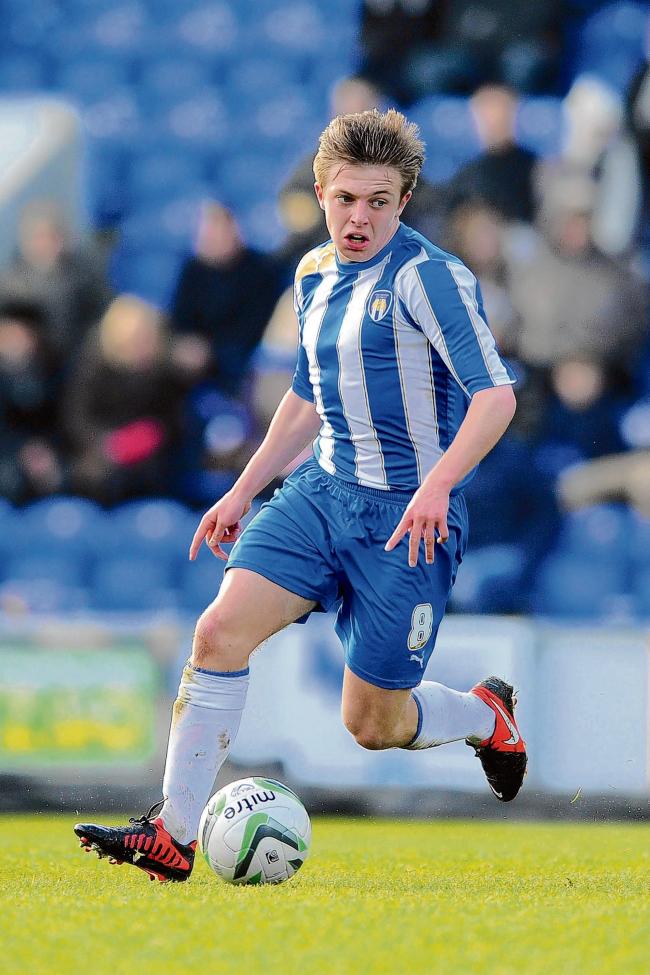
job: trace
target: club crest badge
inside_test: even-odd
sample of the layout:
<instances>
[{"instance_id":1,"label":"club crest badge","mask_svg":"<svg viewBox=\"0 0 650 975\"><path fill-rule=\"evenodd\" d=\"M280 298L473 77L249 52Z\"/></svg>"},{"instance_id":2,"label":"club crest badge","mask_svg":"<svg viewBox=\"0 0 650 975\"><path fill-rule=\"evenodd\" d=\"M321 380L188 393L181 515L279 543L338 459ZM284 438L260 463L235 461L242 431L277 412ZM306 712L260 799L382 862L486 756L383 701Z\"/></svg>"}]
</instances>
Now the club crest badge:
<instances>
[{"instance_id":1,"label":"club crest badge","mask_svg":"<svg viewBox=\"0 0 650 975\"><path fill-rule=\"evenodd\" d=\"M378 322L386 316L392 305L393 297L392 292L385 290L378 290L371 294L368 305L368 313L373 321Z\"/></svg>"}]
</instances>

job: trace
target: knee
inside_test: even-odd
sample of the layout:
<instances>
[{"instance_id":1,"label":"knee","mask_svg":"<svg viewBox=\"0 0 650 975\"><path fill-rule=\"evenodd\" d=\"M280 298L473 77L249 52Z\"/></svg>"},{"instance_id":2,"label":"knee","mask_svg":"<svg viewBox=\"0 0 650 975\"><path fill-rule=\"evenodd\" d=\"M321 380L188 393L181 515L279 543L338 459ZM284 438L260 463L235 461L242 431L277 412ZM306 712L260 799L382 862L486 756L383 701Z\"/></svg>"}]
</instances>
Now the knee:
<instances>
[{"instance_id":1,"label":"knee","mask_svg":"<svg viewBox=\"0 0 650 975\"><path fill-rule=\"evenodd\" d=\"M191 662L193 666L214 670L230 671L244 669L248 664L249 650L243 647L237 637L236 627L232 626L227 615L214 603L198 619L194 635Z\"/></svg>"},{"instance_id":2,"label":"knee","mask_svg":"<svg viewBox=\"0 0 650 975\"><path fill-rule=\"evenodd\" d=\"M344 725L360 746L368 750L383 750L394 746L392 738L381 724L370 715L351 715L344 718Z\"/></svg>"}]
</instances>

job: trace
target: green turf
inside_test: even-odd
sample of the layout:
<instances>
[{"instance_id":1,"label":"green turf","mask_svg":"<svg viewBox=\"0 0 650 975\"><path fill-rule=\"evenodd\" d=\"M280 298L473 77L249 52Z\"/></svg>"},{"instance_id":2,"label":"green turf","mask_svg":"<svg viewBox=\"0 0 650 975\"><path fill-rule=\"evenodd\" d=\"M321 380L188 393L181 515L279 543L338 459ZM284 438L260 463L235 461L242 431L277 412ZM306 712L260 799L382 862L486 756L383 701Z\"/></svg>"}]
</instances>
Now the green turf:
<instances>
[{"instance_id":1,"label":"green turf","mask_svg":"<svg viewBox=\"0 0 650 975\"><path fill-rule=\"evenodd\" d=\"M274 973L290 975L413 975L437 973L471 975L647 974L650 970L650 826L646 824L553 824L316 819L311 858L294 880L280 887L229 887L212 875L200 857L189 884L156 886L132 866L112 867L78 850L70 817L1 817L0 890L1 969L4 974L137 975L199 972L203 975Z\"/></svg>"}]
</instances>

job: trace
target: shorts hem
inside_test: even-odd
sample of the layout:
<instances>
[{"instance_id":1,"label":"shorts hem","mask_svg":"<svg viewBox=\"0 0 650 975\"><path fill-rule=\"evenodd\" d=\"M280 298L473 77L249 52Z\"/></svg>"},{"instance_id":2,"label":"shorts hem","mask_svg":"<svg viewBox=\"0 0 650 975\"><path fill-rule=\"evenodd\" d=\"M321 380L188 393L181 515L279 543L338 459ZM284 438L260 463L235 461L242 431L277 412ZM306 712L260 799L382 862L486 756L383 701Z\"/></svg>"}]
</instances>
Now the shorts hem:
<instances>
[{"instance_id":1,"label":"shorts hem","mask_svg":"<svg viewBox=\"0 0 650 975\"><path fill-rule=\"evenodd\" d=\"M286 590L302 598L314 601L326 611L330 606L325 605L320 595L316 592L307 590L299 591L293 583L289 583L278 574L251 562L246 562L245 560L235 559L227 563L224 571L234 568L243 568L256 573Z\"/></svg>"},{"instance_id":2,"label":"shorts hem","mask_svg":"<svg viewBox=\"0 0 650 975\"><path fill-rule=\"evenodd\" d=\"M364 670L357 665L352 663L346 658L346 666L359 678L375 686L385 689L412 689L418 686L422 681L422 674L419 674L414 681L408 678L391 680L385 679L369 673Z\"/></svg>"}]
</instances>

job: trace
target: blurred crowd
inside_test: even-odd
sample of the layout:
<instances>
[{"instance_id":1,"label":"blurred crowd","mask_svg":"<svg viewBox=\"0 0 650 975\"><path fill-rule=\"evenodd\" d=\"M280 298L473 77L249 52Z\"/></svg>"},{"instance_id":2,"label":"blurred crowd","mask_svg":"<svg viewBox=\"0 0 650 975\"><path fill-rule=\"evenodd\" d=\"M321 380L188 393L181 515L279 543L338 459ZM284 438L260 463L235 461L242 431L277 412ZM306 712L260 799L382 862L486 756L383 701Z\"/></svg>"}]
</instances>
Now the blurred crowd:
<instances>
[{"instance_id":1,"label":"blurred crowd","mask_svg":"<svg viewBox=\"0 0 650 975\"><path fill-rule=\"evenodd\" d=\"M468 492L474 547L517 542L527 553L520 588L498 608L519 610L540 558L552 545L563 510L610 500L625 501L650 516L650 346L647 295L650 267L650 65L642 63L622 99L597 76L578 76L564 97L566 128L561 153L543 160L517 142L516 123L520 94L560 91L560 4L485 0L410 5L365 2L361 74L341 79L330 92L331 115L396 104L406 108L421 96L441 92L467 94L480 152L444 183L422 178L402 219L465 261L479 279L490 326L517 375L518 412L509 432L486 460ZM23 212L16 255L0 272L0 494L19 505L50 494L78 494L110 506L135 497L165 495L201 507L229 487L258 443L292 375L297 335L290 281L301 254L328 237L313 191L312 152L306 153L282 188L277 205L287 234L275 253L261 253L246 244L235 207L215 198L204 200L192 250L179 269L169 308L160 310L136 295L113 293L105 253L91 240L73 241L62 213L47 201L34 200Z\"/></svg>"}]
</instances>

